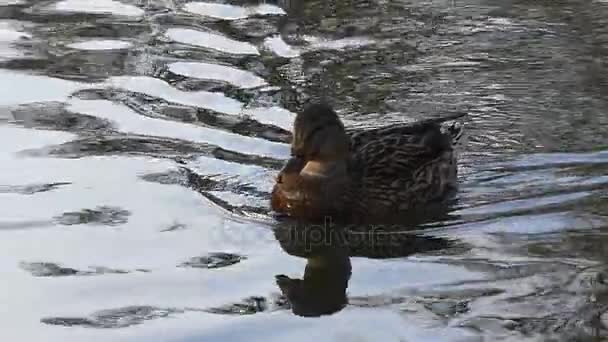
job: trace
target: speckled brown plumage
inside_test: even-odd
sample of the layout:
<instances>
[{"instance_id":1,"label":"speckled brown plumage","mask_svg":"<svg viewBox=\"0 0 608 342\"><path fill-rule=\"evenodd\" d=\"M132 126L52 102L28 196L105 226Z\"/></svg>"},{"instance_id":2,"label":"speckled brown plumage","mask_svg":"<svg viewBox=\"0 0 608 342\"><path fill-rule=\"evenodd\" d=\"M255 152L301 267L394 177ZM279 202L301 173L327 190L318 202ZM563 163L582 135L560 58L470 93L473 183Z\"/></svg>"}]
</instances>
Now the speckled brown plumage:
<instances>
[{"instance_id":1,"label":"speckled brown plumage","mask_svg":"<svg viewBox=\"0 0 608 342\"><path fill-rule=\"evenodd\" d=\"M328 105L316 104L308 107L295 118L292 145L292 156L278 176L272 195L271 206L277 212L308 220L322 220L330 216L335 221L357 222L366 221L380 221L384 218L402 212L418 209L431 203L443 201L457 188L457 174L456 155L453 147L462 133L462 125L442 126L444 122L457 119L465 114L460 114L408 124L400 124L368 130L346 130L335 112Z\"/></svg>"}]
</instances>

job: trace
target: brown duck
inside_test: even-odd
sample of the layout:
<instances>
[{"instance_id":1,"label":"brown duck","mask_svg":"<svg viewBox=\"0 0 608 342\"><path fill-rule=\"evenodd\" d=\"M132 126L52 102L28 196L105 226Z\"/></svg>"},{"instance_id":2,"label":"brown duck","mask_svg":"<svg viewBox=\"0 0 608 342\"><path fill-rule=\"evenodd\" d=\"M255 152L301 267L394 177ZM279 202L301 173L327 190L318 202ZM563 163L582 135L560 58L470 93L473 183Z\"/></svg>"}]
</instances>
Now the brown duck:
<instances>
[{"instance_id":1,"label":"brown duck","mask_svg":"<svg viewBox=\"0 0 608 342\"><path fill-rule=\"evenodd\" d=\"M330 106L323 104L308 105L295 119L291 149L291 156L277 177L272 193L271 206L274 211L299 219L314 221L331 220L341 222L354 222L381 221L400 214L419 210L431 204L444 202L457 189L457 173L456 154L454 148L462 133L462 125L442 126L444 122L457 119L466 114L459 114L407 124L397 124L369 130L346 130L335 111Z\"/></svg>"}]
</instances>

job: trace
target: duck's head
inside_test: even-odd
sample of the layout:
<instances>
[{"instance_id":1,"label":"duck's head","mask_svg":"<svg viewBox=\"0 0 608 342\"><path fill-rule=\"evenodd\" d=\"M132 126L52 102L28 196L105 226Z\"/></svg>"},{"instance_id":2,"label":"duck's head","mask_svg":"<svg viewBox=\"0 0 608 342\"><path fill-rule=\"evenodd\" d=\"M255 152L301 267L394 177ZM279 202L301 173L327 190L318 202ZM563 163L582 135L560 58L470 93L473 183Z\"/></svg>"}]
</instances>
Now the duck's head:
<instances>
[{"instance_id":1,"label":"duck's head","mask_svg":"<svg viewBox=\"0 0 608 342\"><path fill-rule=\"evenodd\" d=\"M276 212L288 212L297 217L304 217L315 218L322 217L328 212L340 211L345 204L342 198L348 187L350 178L347 169L349 157L349 147L350 141L340 120L331 107L323 104L314 104L307 107L295 118L291 151L292 155L276 178L276 183L272 193L271 206Z\"/></svg>"},{"instance_id":2,"label":"duck's head","mask_svg":"<svg viewBox=\"0 0 608 342\"><path fill-rule=\"evenodd\" d=\"M300 113L296 117L293 129L293 137L291 151L292 156L304 162L300 173L303 176L314 177L327 177L340 175L346 171L346 165L349 155L349 150L350 140L346 133L343 125L335 111L329 105L323 104L313 104L308 106Z\"/></svg>"}]
</instances>

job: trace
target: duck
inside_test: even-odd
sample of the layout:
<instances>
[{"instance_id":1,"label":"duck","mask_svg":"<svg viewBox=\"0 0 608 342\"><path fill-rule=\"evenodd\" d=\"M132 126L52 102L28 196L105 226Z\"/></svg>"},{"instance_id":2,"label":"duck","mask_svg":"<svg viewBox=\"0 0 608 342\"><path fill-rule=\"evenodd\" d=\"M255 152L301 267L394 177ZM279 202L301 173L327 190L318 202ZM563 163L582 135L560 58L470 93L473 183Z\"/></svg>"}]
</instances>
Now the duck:
<instances>
[{"instance_id":1,"label":"duck","mask_svg":"<svg viewBox=\"0 0 608 342\"><path fill-rule=\"evenodd\" d=\"M335 110L327 103L314 103L308 105L296 115L293 126L290 156L276 177L270 200L271 208L276 214L300 220L316 222L338 222L351 223L378 222L407 213L424 212L426 207L439 203L445 203L456 192L458 185L457 146L463 134L463 125L458 121L467 114L460 113L409 123L399 123L371 129L346 129Z\"/></svg>"}]
</instances>

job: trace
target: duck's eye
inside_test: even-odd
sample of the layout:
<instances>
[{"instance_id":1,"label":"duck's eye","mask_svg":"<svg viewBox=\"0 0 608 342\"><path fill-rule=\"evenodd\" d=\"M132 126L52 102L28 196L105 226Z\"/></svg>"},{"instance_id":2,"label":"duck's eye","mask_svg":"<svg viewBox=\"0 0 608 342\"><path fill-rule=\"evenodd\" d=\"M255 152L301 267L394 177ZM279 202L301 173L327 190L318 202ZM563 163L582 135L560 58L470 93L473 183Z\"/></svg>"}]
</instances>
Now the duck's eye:
<instances>
[{"instance_id":1,"label":"duck's eye","mask_svg":"<svg viewBox=\"0 0 608 342\"><path fill-rule=\"evenodd\" d=\"M308 161L317 159L319 153L315 151L311 151L304 157L306 157L305 160L309 160Z\"/></svg>"},{"instance_id":2,"label":"duck's eye","mask_svg":"<svg viewBox=\"0 0 608 342\"><path fill-rule=\"evenodd\" d=\"M304 153L303 155L302 151L292 149L291 152L291 156L294 157L301 159L305 158L304 157Z\"/></svg>"}]
</instances>

